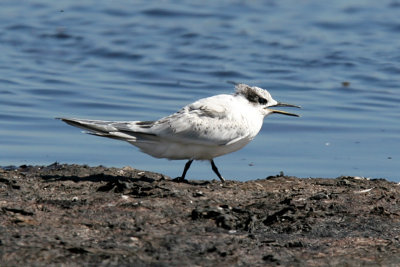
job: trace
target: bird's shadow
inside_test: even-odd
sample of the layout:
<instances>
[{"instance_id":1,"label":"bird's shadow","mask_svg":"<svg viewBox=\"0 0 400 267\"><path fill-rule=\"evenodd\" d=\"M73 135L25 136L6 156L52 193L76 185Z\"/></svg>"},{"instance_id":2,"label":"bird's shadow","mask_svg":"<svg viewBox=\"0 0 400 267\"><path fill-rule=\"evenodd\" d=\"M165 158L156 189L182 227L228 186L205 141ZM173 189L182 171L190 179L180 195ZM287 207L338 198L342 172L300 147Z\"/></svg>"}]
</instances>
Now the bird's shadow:
<instances>
[{"instance_id":1,"label":"bird's shadow","mask_svg":"<svg viewBox=\"0 0 400 267\"><path fill-rule=\"evenodd\" d=\"M82 182L86 182L101 183L102 185L99 186L96 191L101 192L107 192L112 191L116 193L124 193L139 188L144 188L142 187L152 188L157 186L152 184L159 180L145 176L133 177L128 177L117 175L111 175L105 174L99 173L101 174L93 174L81 177L72 175L71 176L55 175L47 175L40 177L47 182L53 182L72 181L76 183ZM104 182L107 184L103 184Z\"/></svg>"},{"instance_id":2,"label":"bird's shadow","mask_svg":"<svg viewBox=\"0 0 400 267\"><path fill-rule=\"evenodd\" d=\"M143 192L143 190L149 191L158 188L167 189L158 182L165 182L169 184L168 188L171 186L175 187L176 184L187 184L193 186L206 186L213 182L207 181L200 181L196 180L190 181L186 180L179 182L173 179L166 178L162 176L161 178L152 178L145 175L141 175L137 177L130 177L118 175L113 175L100 173L98 174L91 174L86 176L66 175L44 175L40 177L46 182L55 183L57 182L70 181L77 183L82 182L105 183L99 186L96 191L104 192L113 191L116 193L125 193L130 192L130 193L138 191Z\"/></svg>"},{"instance_id":3,"label":"bird's shadow","mask_svg":"<svg viewBox=\"0 0 400 267\"><path fill-rule=\"evenodd\" d=\"M128 177L119 175L111 175L99 173L100 174L93 174L85 176L77 176L73 175L69 176L65 175L45 175L40 177L47 182L71 181L78 183L79 182L113 182L117 181L126 182L143 182L152 183L159 180L163 179L164 178L158 179L156 179L145 176L132 177Z\"/></svg>"}]
</instances>

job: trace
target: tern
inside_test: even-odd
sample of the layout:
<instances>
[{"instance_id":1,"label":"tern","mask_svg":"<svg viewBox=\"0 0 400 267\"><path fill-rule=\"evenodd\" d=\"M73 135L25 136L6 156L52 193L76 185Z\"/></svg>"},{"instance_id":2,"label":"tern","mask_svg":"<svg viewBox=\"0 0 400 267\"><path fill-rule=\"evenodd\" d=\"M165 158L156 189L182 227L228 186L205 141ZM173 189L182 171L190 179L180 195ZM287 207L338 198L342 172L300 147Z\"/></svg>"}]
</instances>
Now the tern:
<instances>
[{"instance_id":1,"label":"tern","mask_svg":"<svg viewBox=\"0 0 400 267\"><path fill-rule=\"evenodd\" d=\"M225 181L214 162L214 158L239 150L249 143L259 133L265 117L271 114L280 114L299 117L300 115L270 108L277 107L293 107L300 108L300 106L278 102L271 95L267 90L254 86L243 84L235 84L236 91L233 95L221 94L201 99L184 107L175 113L155 121L114 121L92 120L72 118L57 118L73 126L84 129L89 134L125 141L137 147L143 152L157 158L165 158L171 160L188 160L184 167L183 174L176 180L183 181L189 168L194 160L206 160L210 161L212 169L221 181Z\"/></svg>"}]
</instances>

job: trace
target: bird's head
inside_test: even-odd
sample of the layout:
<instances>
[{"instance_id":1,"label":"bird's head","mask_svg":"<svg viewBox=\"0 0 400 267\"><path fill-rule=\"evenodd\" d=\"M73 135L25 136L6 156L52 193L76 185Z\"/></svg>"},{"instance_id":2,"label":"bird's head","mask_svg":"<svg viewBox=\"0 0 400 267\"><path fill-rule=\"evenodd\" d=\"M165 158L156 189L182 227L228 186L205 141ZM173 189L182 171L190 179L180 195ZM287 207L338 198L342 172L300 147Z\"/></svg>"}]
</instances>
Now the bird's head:
<instances>
[{"instance_id":1,"label":"bird's head","mask_svg":"<svg viewBox=\"0 0 400 267\"><path fill-rule=\"evenodd\" d=\"M264 116L266 116L270 114L275 113L286 115L299 117L298 114L291 113L279 110L271 109L269 108L274 107L293 107L300 108L300 106L279 102L273 99L270 93L266 90L255 86L251 87L245 84L235 84L236 91L236 95L241 95L247 99L251 104L259 108Z\"/></svg>"}]
</instances>

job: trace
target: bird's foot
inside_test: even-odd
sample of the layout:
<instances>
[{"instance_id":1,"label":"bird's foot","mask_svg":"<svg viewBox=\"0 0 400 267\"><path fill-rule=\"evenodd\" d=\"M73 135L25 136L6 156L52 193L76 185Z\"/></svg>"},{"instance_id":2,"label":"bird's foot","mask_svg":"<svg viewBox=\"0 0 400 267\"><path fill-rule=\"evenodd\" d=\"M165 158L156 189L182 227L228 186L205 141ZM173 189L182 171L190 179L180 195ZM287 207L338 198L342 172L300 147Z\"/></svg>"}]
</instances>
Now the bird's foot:
<instances>
[{"instance_id":1,"label":"bird's foot","mask_svg":"<svg viewBox=\"0 0 400 267\"><path fill-rule=\"evenodd\" d=\"M182 183L183 182L184 183L188 183L188 180L184 179L186 178L181 177L177 177L171 180L178 183Z\"/></svg>"}]
</instances>

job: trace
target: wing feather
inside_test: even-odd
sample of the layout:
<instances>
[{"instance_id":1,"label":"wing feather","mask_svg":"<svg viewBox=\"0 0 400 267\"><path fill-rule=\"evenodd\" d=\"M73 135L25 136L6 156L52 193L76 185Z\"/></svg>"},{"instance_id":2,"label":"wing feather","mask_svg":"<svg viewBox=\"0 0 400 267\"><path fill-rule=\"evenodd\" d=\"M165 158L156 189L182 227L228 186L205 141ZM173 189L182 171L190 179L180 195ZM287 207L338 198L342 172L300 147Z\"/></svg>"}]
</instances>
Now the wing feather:
<instances>
[{"instance_id":1,"label":"wing feather","mask_svg":"<svg viewBox=\"0 0 400 267\"><path fill-rule=\"evenodd\" d=\"M179 111L169 116L156 121L108 121L59 118L69 124L87 130L90 134L132 142L175 142L188 145L193 144L209 146L233 144L249 137L249 128L240 111L236 111L234 103L233 96L227 95L218 95L197 101L183 108Z\"/></svg>"},{"instance_id":2,"label":"wing feather","mask_svg":"<svg viewBox=\"0 0 400 267\"><path fill-rule=\"evenodd\" d=\"M224 145L234 143L248 137L248 131L246 125L243 125L241 119L237 120L238 112L227 112L230 107L225 101L230 100L227 95L222 95L203 99L185 107L176 113L155 122L153 126L148 130L156 132L158 136L168 140L184 143L206 145Z\"/></svg>"}]
</instances>

